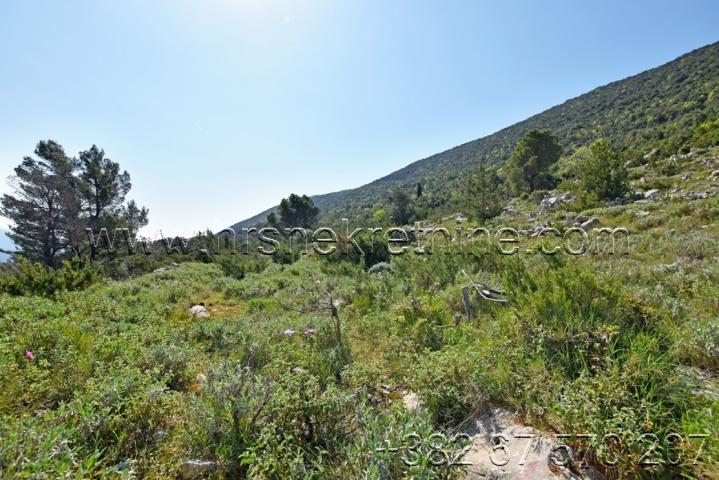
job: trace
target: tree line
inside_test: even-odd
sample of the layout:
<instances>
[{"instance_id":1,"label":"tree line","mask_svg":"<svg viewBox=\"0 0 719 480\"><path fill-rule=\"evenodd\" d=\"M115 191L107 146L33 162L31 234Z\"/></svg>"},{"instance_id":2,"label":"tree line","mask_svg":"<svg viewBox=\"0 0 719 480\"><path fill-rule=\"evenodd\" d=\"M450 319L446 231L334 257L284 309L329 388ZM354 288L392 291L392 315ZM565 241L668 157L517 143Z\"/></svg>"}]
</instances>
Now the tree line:
<instances>
[{"instance_id":1,"label":"tree line","mask_svg":"<svg viewBox=\"0 0 719 480\"><path fill-rule=\"evenodd\" d=\"M134 234L148 223L148 209L126 199L131 187L130 175L95 145L73 157L68 156L61 145L53 140L39 141L34 151L35 157L25 156L10 180L14 192L4 195L0 201L0 213L13 222L9 236L23 257L57 269L67 257L93 253L85 232L88 228L95 232L127 227ZM454 193L453 206L481 224L500 214L512 196L523 196L539 190L555 188L560 182L570 180L575 191L586 199L585 203L614 199L627 194L628 184L623 155L605 138L578 149L564 160L568 167L561 173L556 167L564 150L550 130L531 130L519 141L505 166L487 165L481 160L472 175L460 182ZM287 227L312 227L316 225L320 212L309 196L293 194L281 201L276 213L269 214L265 222L281 231ZM411 190L396 189L389 193L382 215L399 226L425 218L427 210L420 212L418 206L426 194L423 184L418 182Z\"/></svg>"},{"instance_id":2,"label":"tree line","mask_svg":"<svg viewBox=\"0 0 719 480\"><path fill-rule=\"evenodd\" d=\"M506 166L488 165L482 158L473 173L457 184L449 205L481 223L499 215L512 197L524 197L538 191L553 189L559 186L575 192L585 206L622 197L628 193L628 174L625 165L625 154L614 148L609 140L602 138L587 146L581 147L563 159L565 165L563 169L557 168L564 151L557 138L550 130L535 130L526 133L516 146ZM425 218L427 212L419 207L424 190L422 184L418 182L414 199L409 188L395 188L387 198L387 218L400 225Z\"/></svg>"},{"instance_id":3,"label":"tree line","mask_svg":"<svg viewBox=\"0 0 719 480\"><path fill-rule=\"evenodd\" d=\"M66 258L87 254L86 228L96 231L103 229L128 228L134 233L148 223L148 209L137 205L135 201L125 199L131 188L130 174L105 155L104 151L95 145L73 157L68 156L62 146L54 140L39 141L34 151L35 158L27 155L15 169L10 181L13 191L0 199L0 213L13 222L8 235L15 244L21 256L53 268L59 267Z\"/></svg>"}]
</instances>

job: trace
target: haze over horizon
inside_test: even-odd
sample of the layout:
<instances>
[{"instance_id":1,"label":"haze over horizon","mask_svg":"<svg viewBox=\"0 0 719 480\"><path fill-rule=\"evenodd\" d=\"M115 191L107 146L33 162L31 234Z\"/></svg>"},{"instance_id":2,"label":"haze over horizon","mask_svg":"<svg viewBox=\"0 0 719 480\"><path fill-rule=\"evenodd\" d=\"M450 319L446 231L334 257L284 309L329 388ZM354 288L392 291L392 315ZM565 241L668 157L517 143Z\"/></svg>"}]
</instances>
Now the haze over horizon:
<instances>
[{"instance_id":1,"label":"haze over horizon","mask_svg":"<svg viewBox=\"0 0 719 480\"><path fill-rule=\"evenodd\" d=\"M0 100L4 113L0 121L0 194L11 191L5 180L40 139L55 138L71 156L96 144L132 175L133 187L129 197L150 208L150 222L143 234L190 235L203 228L218 230L272 206L291 193L314 195L360 186L419 159L491 133L601 85L656 67L696 48L715 42L719 5L708 1L686 4L666 2L604 2L582 7L566 0L540 6L528 1L499 6L483 2L454 2L450 5L406 1L387 5L378 1L355 3L214 0L200 6L191 2L57 3L45 1L45 15L35 16L36 4L10 0L0 21L0 47L4 67L0 82Z\"/></svg>"}]
</instances>

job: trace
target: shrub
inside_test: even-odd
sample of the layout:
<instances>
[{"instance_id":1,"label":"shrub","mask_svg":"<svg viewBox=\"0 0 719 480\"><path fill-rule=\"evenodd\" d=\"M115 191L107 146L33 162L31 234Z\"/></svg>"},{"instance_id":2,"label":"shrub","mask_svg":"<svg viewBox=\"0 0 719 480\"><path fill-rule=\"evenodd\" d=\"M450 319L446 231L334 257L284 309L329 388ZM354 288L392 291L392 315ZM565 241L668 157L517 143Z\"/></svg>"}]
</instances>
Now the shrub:
<instances>
[{"instance_id":1,"label":"shrub","mask_svg":"<svg viewBox=\"0 0 719 480\"><path fill-rule=\"evenodd\" d=\"M578 175L582 191L592 194L601 200L611 200L625 195L628 190L628 177L627 170L624 165L624 160L605 138L594 142L591 146L580 148L574 155L577 159Z\"/></svg>"},{"instance_id":2,"label":"shrub","mask_svg":"<svg viewBox=\"0 0 719 480\"><path fill-rule=\"evenodd\" d=\"M14 295L32 295L51 296L62 291L70 291L83 289L98 281L100 277L97 267L90 265L83 265L79 259L75 258L63 262L63 266L58 269L49 268L40 263L34 263L20 256L18 263L10 268L0 279L0 291Z\"/></svg>"}]
</instances>

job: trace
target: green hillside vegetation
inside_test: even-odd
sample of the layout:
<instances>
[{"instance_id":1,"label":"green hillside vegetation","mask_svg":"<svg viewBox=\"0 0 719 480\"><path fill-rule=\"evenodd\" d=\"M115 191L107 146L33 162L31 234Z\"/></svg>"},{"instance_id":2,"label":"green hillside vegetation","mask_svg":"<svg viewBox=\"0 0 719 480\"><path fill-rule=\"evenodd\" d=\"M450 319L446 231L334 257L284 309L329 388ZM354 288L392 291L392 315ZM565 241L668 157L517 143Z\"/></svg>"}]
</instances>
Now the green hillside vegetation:
<instances>
[{"instance_id":1,"label":"green hillside vegetation","mask_svg":"<svg viewBox=\"0 0 719 480\"><path fill-rule=\"evenodd\" d=\"M502 164L508 160L520 139L532 129L549 129L558 139L568 157L579 147L586 146L600 138L608 138L628 156L639 158L655 147L666 156L686 148L690 139L700 140L704 147L717 141L717 118L719 114L719 42L684 55L664 65L598 88L492 134L415 162L391 174L359 188L314 196L314 203L322 210L322 222L333 223L344 217L367 221L386 204L393 189L403 189L412 194L418 182L423 186L427 216L434 219L453 212L452 195L467 176L472 174L480 165ZM233 225L237 229L261 223L272 209Z\"/></svg>"},{"instance_id":2,"label":"green hillside vegetation","mask_svg":"<svg viewBox=\"0 0 719 480\"><path fill-rule=\"evenodd\" d=\"M181 238L150 255L95 252L81 260L58 256L49 267L18 258L0 271L0 478L127 479L131 478L294 479L458 479L466 477L466 465L448 465L442 450L458 456L464 447L460 436L480 414L502 407L518 414L522 422L547 435L566 433L573 456L558 473L579 475L585 466L608 479L651 478L719 479L719 129L716 94L719 77L719 44L714 44L652 71L598 89L500 132L417 163L361 189L314 199L291 196L269 223L281 226L296 220L310 226L347 214L352 222L382 225L419 221L423 227L445 227L455 239L395 256L359 237L366 255L287 252L289 239L280 237L277 255L239 254L208 248L207 237L188 239L190 254L181 252ZM504 162L512 157L520 170L537 156L535 128L550 147L555 139L563 153L539 170L540 183L511 192ZM485 251L459 251L459 236L476 227L485 227L496 242ZM515 255L499 254L494 233L510 226L520 234ZM629 235L617 235L614 253L596 229L623 226ZM419 437L419 449L394 452L387 449ZM136 219L116 200L116 222ZM189 307L203 303L210 317L190 315ZM585 231L589 247L577 256L567 252L579 250ZM339 251L349 241L340 234ZM558 246L557 254L540 253Z\"/></svg>"},{"instance_id":3,"label":"green hillside vegetation","mask_svg":"<svg viewBox=\"0 0 719 480\"><path fill-rule=\"evenodd\" d=\"M216 462L215 478L381 478L380 471L420 478L447 478L461 474L460 468L434 468L424 456L417 467L406 467L397 456L375 452L387 438L396 443L408 432L451 432L477 412L499 404L521 411L527 422L550 432L618 433L629 446L612 472L619 478L635 478L659 469L698 478L717 478L719 390L712 374L719 368L719 246L719 201L718 197L604 207L585 211L607 225L624 225L632 232L630 255L548 256L539 254L510 256L410 255L397 257L368 271L354 258L305 255L289 265L252 255L235 257L243 269L242 279L232 278L220 264L184 263L170 270L123 281L102 281L84 290L49 296L0 296L0 369L4 383L0 396L0 457L6 478L43 473L52 478L125 478L130 470L144 478L173 478L189 458ZM636 438L644 431L658 435L711 433L696 464L688 460L676 466L639 467L645 449ZM662 163L634 168L631 174L686 191L717 188L708 181L707 169L718 165L716 148L683 161L681 175L661 175ZM460 289L467 284L461 272L507 291L507 307L472 299L475 316L455 326L455 314L463 312ZM617 451L575 441L571 444L594 462L615 458ZM408 413L392 391L415 391L427 407ZM202 300L212 313L210 319L191 319L186 307ZM520 229L532 223L523 213L531 201L518 205L520 215L502 219ZM550 211L541 220L564 230L566 213ZM686 442L685 459L697 455L699 443ZM338 324L325 303L331 295L338 307Z\"/></svg>"}]
</instances>

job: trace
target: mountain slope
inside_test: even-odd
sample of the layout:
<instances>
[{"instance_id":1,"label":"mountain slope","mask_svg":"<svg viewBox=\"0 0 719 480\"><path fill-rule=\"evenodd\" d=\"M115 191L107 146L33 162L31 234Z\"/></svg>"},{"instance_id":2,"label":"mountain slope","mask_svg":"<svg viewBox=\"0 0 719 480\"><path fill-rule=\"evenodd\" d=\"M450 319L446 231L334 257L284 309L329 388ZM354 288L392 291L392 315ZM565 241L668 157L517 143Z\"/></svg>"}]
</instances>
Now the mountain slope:
<instances>
[{"instance_id":1,"label":"mountain slope","mask_svg":"<svg viewBox=\"0 0 719 480\"><path fill-rule=\"evenodd\" d=\"M600 87L490 135L464 144L415 162L386 176L358 188L314 196L314 203L321 208L323 220L334 221L344 216L351 218L368 218L374 208L383 202L392 188L413 186L419 182L423 183L425 193L433 196L436 204L441 205L446 201L455 182L476 167L480 162L501 163L507 160L519 139L529 130L535 128L549 128L557 136L567 152L601 137L610 138L617 146L641 150L650 145L664 144L669 151L701 121L719 116L719 42L695 50L661 66L622 80ZM236 229L258 224L274 209L270 209L232 226Z\"/></svg>"}]
</instances>

